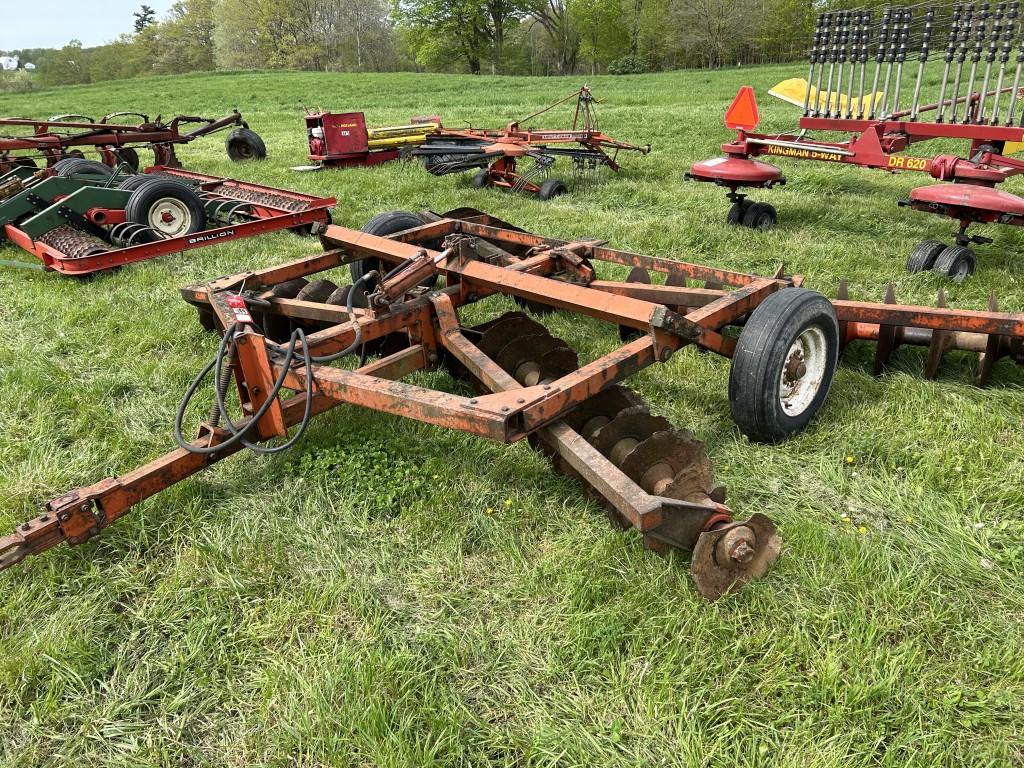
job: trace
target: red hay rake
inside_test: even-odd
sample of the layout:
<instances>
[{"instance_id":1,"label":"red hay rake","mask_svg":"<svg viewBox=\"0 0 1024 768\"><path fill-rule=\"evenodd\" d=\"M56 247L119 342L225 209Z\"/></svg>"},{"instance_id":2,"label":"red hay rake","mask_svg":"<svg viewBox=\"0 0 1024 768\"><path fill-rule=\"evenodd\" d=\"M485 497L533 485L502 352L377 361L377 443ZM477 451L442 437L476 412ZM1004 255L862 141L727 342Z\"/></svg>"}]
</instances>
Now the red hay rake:
<instances>
[{"instance_id":1,"label":"red hay rake","mask_svg":"<svg viewBox=\"0 0 1024 768\"><path fill-rule=\"evenodd\" d=\"M977 257L969 245L991 243L992 239L966 233L973 223L1024 224L1024 198L995 187L1024 170L1024 162L1004 154L1009 143L1024 142L1024 110L1019 109L1024 43L1018 2L999 2L994 8L988 3L957 3L951 6L888 6L877 20L872 10L839 11L818 15L798 132L754 133L758 118L751 88L742 89L728 112L727 126L737 129L737 139L722 146L727 156L693 164L686 178L725 186L732 204L727 221L763 230L774 225L778 216L771 204L751 202L741 188L765 189L786 183L780 168L755 158L769 156L929 174L941 183L915 188L900 205L954 219L960 224L952 245L926 239L913 250L906 264L909 271L933 270L959 282L976 272ZM944 67L936 101L923 104L922 91L933 41L945 37ZM909 154L914 146L937 138L969 141L966 156L943 154L928 157ZM813 131L841 132L850 137L836 141L810 138ZM1014 45L1019 45L1011 85L1008 64ZM910 51L917 51L917 68L903 69Z\"/></svg>"}]
</instances>

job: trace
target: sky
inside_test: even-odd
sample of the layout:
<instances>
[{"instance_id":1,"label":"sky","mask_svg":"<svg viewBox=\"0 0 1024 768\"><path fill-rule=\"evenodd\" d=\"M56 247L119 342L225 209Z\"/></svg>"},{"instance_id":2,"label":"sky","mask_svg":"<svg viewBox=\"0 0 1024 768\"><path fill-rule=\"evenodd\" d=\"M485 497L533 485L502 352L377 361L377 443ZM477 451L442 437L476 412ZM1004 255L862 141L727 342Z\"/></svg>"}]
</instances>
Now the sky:
<instances>
[{"instance_id":1,"label":"sky","mask_svg":"<svg viewBox=\"0 0 1024 768\"><path fill-rule=\"evenodd\" d=\"M0 50L42 47L58 48L77 38L87 47L96 46L115 39L119 34L132 31L134 22L132 15L143 2L156 10L158 19L164 17L174 0L4 0L0 27Z\"/></svg>"}]
</instances>

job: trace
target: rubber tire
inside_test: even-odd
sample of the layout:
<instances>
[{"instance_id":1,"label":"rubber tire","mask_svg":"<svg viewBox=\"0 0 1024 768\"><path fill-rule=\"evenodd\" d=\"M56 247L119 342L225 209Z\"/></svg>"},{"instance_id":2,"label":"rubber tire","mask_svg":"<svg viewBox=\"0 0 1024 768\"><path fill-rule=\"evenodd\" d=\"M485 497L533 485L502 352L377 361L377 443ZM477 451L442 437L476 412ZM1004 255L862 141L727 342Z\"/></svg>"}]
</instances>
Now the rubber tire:
<instances>
[{"instance_id":1,"label":"rubber tire","mask_svg":"<svg viewBox=\"0 0 1024 768\"><path fill-rule=\"evenodd\" d=\"M775 226L777 222L777 213L773 206L767 203L752 203L743 214L742 225L750 228L765 231Z\"/></svg>"},{"instance_id":2,"label":"rubber tire","mask_svg":"<svg viewBox=\"0 0 1024 768\"><path fill-rule=\"evenodd\" d=\"M31 157L13 157L10 162L12 167L20 167L38 169L39 166L35 159Z\"/></svg>"},{"instance_id":3,"label":"rubber tire","mask_svg":"<svg viewBox=\"0 0 1024 768\"><path fill-rule=\"evenodd\" d=\"M737 226L742 225L744 215L749 208L755 203L745 197L742 201L733 202L727 214L727 224Z\"/></svg>"},{"instance_id":4,"label":"rubber tire","mask_svg":"<svg viewBox=\"0 0 1024 768\"><path fill-rule=\"evenodd\" d=\"M977 258L974 252L969 248L957 245L952 245L945 248L937 257L932 268L934 272L941 274L958 283L963 282L975 273L977 265Z\"/></svg>"},{"instance_id":5,"label":"rubber tire","mask_svg":"<svg viewBox=\"0 0 1024 768\"><path fill-rule=\"evenodd\" d=\"M52 167L57 176L65 178L78 175L110 177L114 173L114 169L98 161L83 158L69 157L56 162Z\"/></svg>"},{"instance_id":6,"label":"rubber tire","mask_svg":"<svg viewBox=\"0 0 1024 768\"><path fill-rule=\"evenodd\" d=\"M564 182L559 179L553 178L544 181L540 186L538 193L538 197L542 200L549 200L567 193L568 189Z\"/></svg>"},{"instance_id":7,"label":"rubber tire","mask_svg":"<svg viewBox=\"0 0 1024 768\"><path fill-rule=\"evenodd\" d=\"M125 177L124 177L118 185L118 188L123 190L134 191L144 184L148 183L157 177L144 174L137 174Z\"/></svg>"},{"instance_id":8,"label":"rubber tire","mask_svg":"<svg viewBox=\"0 0 1024 768\"><path fill-rule=\"evenodd\" d=\"M238 128L230 133L225 142L225 148L230 159L234 162L243 162L253 160L262 160L266 158L267 154L265 143L257 133L247 128Z\"/></svg>"},{"instance_id":9,"label":"rubber tire","mask_svg":"<svg viewBox=\"0 0 1024 768\"><path fill-rule=\"evenodd\" d=\"M754 441L769 443L779 442L805 429L826 400L838 359L839 345L839 328L835 311L830 301L820 294L807 289L794 287L781 290L771 295L751 313L738 340L730 371L729 396L732 417L742 432ZM785 413L779 398L782 370L793 342L807 328L816 325L824 332L827 349L826 365L821 384L813 400L803 412L795 416Z\"/></svg>"},{"instance_id":10,"label":"rubber tire","mask_svg":"<svg viewBox=\"0 0 1024 768\"><path fill-rule=\"evenodd\" d=\"M911 252L906 263L906 270L911 273L917 273L923 271L932 269L937 258L946 247L945 243L931 239L920 242Z\"/></svg>"},{"instance_id":11,"label":"rubber tire","mask_svg":"<svg viewBox=\"0 0 1024 768\"><path fill-rule=\"evenodd\" d=\"M491 185L490 177L488 168L482 168L474 176L472 182L473 187L479 189L490 187Z\"/></svg>"},{"instance_id":12,"label":"rubber tire","mask_svg":"<svg viewBox=\"0 0 1024 768\"><path fill-rule=\"evenodd\" d=\"M206 213L202 201L191 187L175 180L155 177L140 185L134 190L125 207L126 219L130 222L148 225L148 214L153 205L162 198L174 198L185 203L191 215L191 222L187 231L180 236L203 231L206 227ZM152 242L161 238L148 229L140 235L140 242Z\"/></svg>"},{"instance_id":13,"label":"rubber tire","mask_svg":"<svg viewBox=\"0 0 1024 768\"><path fill-rule=\"evenodd\" d=\"M383 237L415 227L421 226L425 223L421 217L414 213L406 211L390 211L379 214L371 219L361 228L361 232ZM364 259L350 264L350 273L353 283L372 271L382 269L379 259ZM364 289L368 294L376 288L376 280L371 280L364 284ZM426 285L433 285L435 278L431 277Z\"/></svg>"}]
</instances>

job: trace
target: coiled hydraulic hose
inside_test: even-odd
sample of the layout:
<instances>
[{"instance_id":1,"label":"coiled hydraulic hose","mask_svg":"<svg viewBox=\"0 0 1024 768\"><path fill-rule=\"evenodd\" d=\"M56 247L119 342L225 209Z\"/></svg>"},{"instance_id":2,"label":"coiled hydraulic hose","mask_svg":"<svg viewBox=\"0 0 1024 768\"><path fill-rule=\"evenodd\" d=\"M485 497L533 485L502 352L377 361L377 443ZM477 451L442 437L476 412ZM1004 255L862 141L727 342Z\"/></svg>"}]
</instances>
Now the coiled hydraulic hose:
<instances>
[{"instance_id":1,"label":"coiled hydraulic hose","mask_svg":"<svg viewBox=\"0 0 1024 768\"><path fill-rule=\"evenodd\" d=\"M263 404L251 417L249 425L255 424L265 415L278 397L289 369L296 356L295 349L297 343L301 342L303 362L307 373L305 391L306 398L302 420L295 435L282 445L270 447L261 446L247 439L244 434L249 428L240 429L231 419L227 410L221 385L223 360L233 357L235 339L240 326L236 323L227 328L222 338L216 355L193 380L177 409L174 428L174 439L180 447L192 453L206 455L218 452L239 443L257 453L266 454L279 453L293 446L304 434L311 417L313 389L312 360L307 347L304 331L300 328L294 329L287 348L272 344L279 349L286 349L281 372ZM196 392L211 371L214 371L216 408L231 435L224 442L209 446L197 446L186 440L183 434L183 420L188 407Z\"/></svg>"},{"instance_id":2,"label":"coiled hydraulic hose","mask_svg":"<svg viewBox=\"0 0 1024 768\"><path fill-rule=\"evenodd\" d=\"M282 452L294 446L305 432L311 416L313 389L312 364L334 362L360 350L360 366L365 360L365 346L362 341L362 328L356 323L354 340L347 348L329 355L315 356L310 354L305 333L300 326L293 330L287 347L268 341L266 345L285 352L281 372L263 404L250 418L249 424L242 430L230 418L224 399L228 379L223 364L225 360L231 360L234 355L236 337L241 325L235 322L226 329L214 357L192 381L177 409L174 428L174 438L180 448L195 454L209 455L239 444L259 454L274 454ZM306 373L304 413L296 432L287 442L277 446L265 447L246 439L245 433L267 413L282 389L285 378L296 356L295 347L301 342L303 363ZM214 374L215 403L211 411L211 421L220 416L231 436L224 441L212 446L197 446L185 439L183 432L184 416L193 397L212 370ZM378 277L379 273L372 271L353 282L346 301L346 310L350 318L354 315L354 297L370 278ZM383 279L387 280L409 264L413 259L407 259L386 274Z\"/></svg>"}]
</instances>

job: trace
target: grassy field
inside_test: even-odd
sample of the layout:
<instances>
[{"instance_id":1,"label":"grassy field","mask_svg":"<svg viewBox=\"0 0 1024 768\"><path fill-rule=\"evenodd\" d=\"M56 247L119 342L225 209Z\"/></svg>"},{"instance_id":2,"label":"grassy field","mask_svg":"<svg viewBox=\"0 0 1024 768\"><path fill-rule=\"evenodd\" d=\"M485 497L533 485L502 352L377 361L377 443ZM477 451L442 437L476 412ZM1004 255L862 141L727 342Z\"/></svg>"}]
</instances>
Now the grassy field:
<instances>
[{"instance_id":1,"label":"grassy field","mask_svg":"<svg viewBox=\"0 0 1024 768\"><path fill-rule=\"evenodd\" d=\"M599 509L524 444L507 447L346 406L317 419L300 445L281 458L235 457L156 497L84 546L58 548L0 576L0 763L6 766L78 765L377 766L1024 766L1024 449L1024 372L1004 360L985 391L970 386L975 360L952 354L936 382L922 381L923 350L901 350L883 378L870 376L871 349L849 349L818 422L784 446L751 445L733 427L727 399L728 361L688 350L632 381L656 411L701 436L739 515L762 511L778 522L786 544L769 576L712 605L691 587L685 556L665 561L644 551L637 535L611 530ZM177 77L79 87L0 98L0 114L104 113L119 110L216 115L237 106L268 143L265 163L233 167L216 137L182 149L189 168L338 197L335 221L356 227L381 210L475 206L545 235L607 238L615 247L765 273L781 263L829 296L844 276L854 298L879 299L891 278L902 301L932 303L943 280L904 272L905 255L924 236L949 239L951 224L894 205L921 178L784 161L790 185L762 196L780 208L780 228L764 235L726 226L722 191L681 180L690 162L712 155L726 138L720 115L740 83L766 89L799 66L723 72L592 79L606 132L655 147L647 157L626 157L623 174L550 203L472 188L467 177L432 178L416 165L298 175L288 169L306 159L300 104L365 110L372 125L403 122L412 114L441 113L448 123L498 124L527 113L577 87L579 80L279 73ZM175 408L190 379L216 348L176 292L181 285L313 253L316 243L283 233L141 264L85 283L8 267L0 271L0 521L5 533L54 495L135 467L169 449ZM951 305L981 309L993 290L1005 309L1024 312L1021 233L994 227L978 275L965 286L946 286ZM547 325L588 359L615 343L613 330L555 315ZM782 130L796 122L795 109L762 98L764 125ZM0 259L24 258L4 245Z\"/></svg>"}]
</instances>

